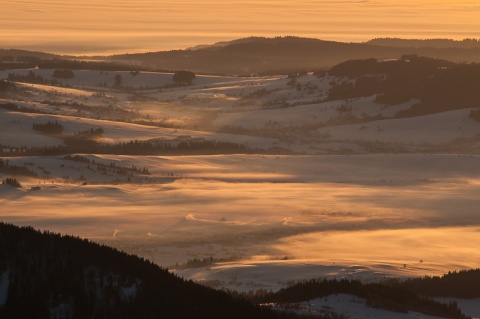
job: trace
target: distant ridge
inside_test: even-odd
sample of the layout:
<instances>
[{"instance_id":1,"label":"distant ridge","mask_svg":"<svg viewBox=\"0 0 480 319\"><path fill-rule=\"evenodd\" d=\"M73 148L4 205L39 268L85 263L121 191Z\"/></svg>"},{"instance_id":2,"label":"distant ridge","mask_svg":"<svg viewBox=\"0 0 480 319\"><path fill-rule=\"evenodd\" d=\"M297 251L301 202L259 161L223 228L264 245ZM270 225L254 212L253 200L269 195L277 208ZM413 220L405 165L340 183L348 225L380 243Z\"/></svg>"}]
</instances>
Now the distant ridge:
<instances>
[{"instance_id":1,"label":"distant ridge","mask_svg":"<svg viewBox=\"0 0 480 319\"><path fill-rule=\"evenodd\" d=\"M412 39L390 38L377 38L366 42L366 43L374 45L394 47L423 48L457 48L465 49L480 48L480 39L472 39L468 38L460 41L459 40L445 39Z\"/></svg>"},{"instance_id":2,"label":"distant ridge","mask_svg":"<svg viewBox=\"0 0 480 319\"><path fill-rule=\"evenodd\" d=\"M337 64L348 60L374 58L379 59L396 59L407 54L411 54L456 62L480 62L480 42L476 39L467 39L460 41L445 39L430 39L424 40L387 38L375 39L362 43L350 43L320 40L320 39L287 36L274 38L258 37L250 37L207 45L201 45L183 50L177 50L115 55L103 57L90 57L91 60L104 61L114 61L134 65L138 68L156 70L189 70L197 73L231 75L255 75L286 74L299 71L315 71L327 69ZM47 53L18 50L0 50L0 57L11 55L30 55L44 59L72 59L85 60L86 57L61 56Z\"/></svg>"},{"instance_id":3,"label":"distant ridge","mask_svg":"<svg viewBox=\"0 0 480 319\"><path fill-rule=\"evenodd\" d=\"M184 50L153 52L138 54L127 54L111 56L106 59L128 61L150 67L164 69L185 69L197 72L225 74L285 74L289 72L303 70L312 71L324 69L347 60L372 58L383 59L398 58L406 54L412 54L457 62L480 62L480 44L475 40L454 41L450 40L412 40L390 39L375 39L365 43L348 43L289 36L272 38L258 37L252 37L217 43L212 45L204 45Z\"/></svg>"},{"instance_id":4,"label":"distant ridge","mask_svg":"<svg viewBox=\"0 0 480 319\"><path fill-rule=\"evenodd\" d=\"M36 51L23 50L19 49L0 49L0 57L12 57L16 58L21 57L33 57L41 59L51 59L63 57L60 55Z\"/></svg>"}]
</instances>

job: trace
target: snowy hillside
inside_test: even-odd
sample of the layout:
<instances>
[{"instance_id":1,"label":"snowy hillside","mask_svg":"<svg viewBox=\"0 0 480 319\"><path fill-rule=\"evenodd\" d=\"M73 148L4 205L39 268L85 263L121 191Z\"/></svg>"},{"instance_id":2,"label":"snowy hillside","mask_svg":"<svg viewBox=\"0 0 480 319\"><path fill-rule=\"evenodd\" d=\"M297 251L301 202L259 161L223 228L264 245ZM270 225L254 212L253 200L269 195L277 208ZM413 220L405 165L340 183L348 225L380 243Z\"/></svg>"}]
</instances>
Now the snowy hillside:
<instances>
[{"instance_id":1,"label":"snowy hillside","mask_svg":"<svg viewBox=\"0 0 480 319\"><path fill-rule=\"evenodd\" d=\"M420 277L479 267L480 111L476 91L468 94L451 82L455 72L477 72L476 66L436 65L445 62L417 59L431 68L431 74L418 76L425 90L401 81L404 69L415 73L412 60L394 60L403 67L388 69L386 61L349 62L364 72L350 74L343 63L327 72L251 77L196 75L191 84L174 81L174 73L138 71L63 70L68 78L55 76L55 69L15 69L0 72L0 221L80 236L147 258L179 275L212 287L247 292L254 289L278 291L298 281L322 278L344 278L375 282L382 277ZM347 294L309 301L301 306L315 313L326 309L353 318L389 316L383 312L366 311L365 301ZM11 285L9 272L0 262L0 290ZM429 317L410 311L397 318ZM447 83L452 92L434 86ZM8 301L0 291L0 305ZM365 63L376 67L364 71Z\"/></svg>"}]
</instances>

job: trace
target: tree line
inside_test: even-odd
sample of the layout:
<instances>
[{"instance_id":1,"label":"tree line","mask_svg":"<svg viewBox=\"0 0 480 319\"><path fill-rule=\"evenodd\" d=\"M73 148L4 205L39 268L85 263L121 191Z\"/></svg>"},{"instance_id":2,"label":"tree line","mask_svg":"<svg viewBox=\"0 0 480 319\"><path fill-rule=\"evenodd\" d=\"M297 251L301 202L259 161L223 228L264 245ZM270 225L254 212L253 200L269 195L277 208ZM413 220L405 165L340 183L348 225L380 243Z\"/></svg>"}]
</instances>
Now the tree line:
<instances>
[{"instance_id":1,"label":"tree line","mask_svg":"<svg viewBox=\"0 0 480 319\"><path fill-rule=\"evenodd\" d=\"M480 76L480 64L475 63L469 64L451 62L413 55L404 55L399 60L383 61L374 59L352 60L341 63L331 68L328 74L348 78L347 80L331 83L332 87L328 96L329 100L348 99L376 94L376 101L385 104L396 104L406 102L413 99L417 99L421 101L408 109L397 112L396 117L406 117L423 115L464 108L474 108L479 106L480 94L478 87L478 80Z\"/></svg>"},{"instance_id":2,"label":"tree line","mask_svg":"<svg viewBox=\"0 0 480 319\"><path fill-rule=\"evenodd\" d=\"M366 283L359 280L349 279L314 279L294 284L275 293L262 291L244 294L248 298L257 302L286 304L303 302L336 294L350 294L365 299L368 306L384 309L395 312L406 313L410 311L418 312L429 315L455 319L467 319L456 303L443 303L435 301L432 297L444 296L449 297L467 297L480 296L480 289L478 283L480 271L476 270L468 273L458 274L449 274L439 279L435 277L426 277L422 279L412 279L403 283L397 279L390 279L375 283ZM462 290L467 278L475 280L468 286L475 290L475 293L467 294L459 294L453 293L448 289ZM449 283L440 290L435 292L435 288L439 287L444 283Z\"/></svg>"},{"instance_id":3,"label":"tree line","mask_svg":"<svg viewBox=\"0 0 480 319\"><path fill-rule=\"evenodd\" d=\"M0 157L0 173L16 176L38 177L38 174L34 171L26 167L12 164L7 160L1 159Z\"/></svg>"}]
</instances>

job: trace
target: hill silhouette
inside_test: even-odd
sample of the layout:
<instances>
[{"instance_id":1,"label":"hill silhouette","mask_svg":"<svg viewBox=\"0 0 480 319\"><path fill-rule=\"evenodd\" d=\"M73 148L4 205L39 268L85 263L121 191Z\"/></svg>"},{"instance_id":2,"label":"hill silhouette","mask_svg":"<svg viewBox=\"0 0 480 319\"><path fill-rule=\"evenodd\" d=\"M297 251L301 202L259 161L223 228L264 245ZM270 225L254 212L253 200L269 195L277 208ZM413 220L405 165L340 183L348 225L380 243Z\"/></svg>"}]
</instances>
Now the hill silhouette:
<instances>
[{"instance_id":1,"label":"hill silhouette","mask_svg":"<svg viewBox=\"0 0 480 319\"><path fill-rule=\"evenodd\" d=\"M374 45L387 46L391 47L418 48L462 48L466 49L473 48L480 48L480 40L467 38L460 41L451 39L443 39L439 38L435 39L412 39L390 38L377 38L366 42L366 43Z\"/></svg>"},{"instance_id":2,"label":"hill silhouette","mask_svg":"<svg viewBox=\"0 0 480 319\"><path fill-rule=\"evenodd\" d=\"M12 63L12 61L30 62L30 67L53 68L119 70L135 68L141 70L187 70L203 74L249 75L287 74L291 72L324 70L347 60L372 58L379 59L396 59L404 55L416 55L447 60L454 62L475 62L480 63L480 42L475 39L466 39L462 41L457 41L446 39L429 39L425 40L388 38L374 39L364 43L348 43L322 40L318 39L288 36L275 38L257 37L252 37L217 43L209 45L200 45L182 50L177 50L89 57L89 63L85 62L86 57L63 56L39 52L12 49L8 50L0 49L0 62L4 60L4 65L0 64L0 69L11 68L5 62ZM115 61L124 64L133 64L128 66L118 64L98 64L102 61ZM96 65L92 60L98 61Z\"/></svg>"},{"instance_id":3,"label":"hill silhouette","mask_svg":"<svg viewBox=\"0 0 480 319\"><path fill-rule=\"evenodd\" d=\"M473 45L474 41L457 42L445 40L452 46L438 47L432 46L430 40L420 40L425 45L420 45L415 41L404 40L401 43L406 45L399 45L399 41L375 40L365 43L346 43L307 38L291 37L278 37L274 38L253 37L224 42L208 46L203 45L192 49L144 53L140 54L127 54L112 56L106 59L129 61L153 68L166 69L189 70L202 73L233 74L286 74L293 71L305 70L310 71L325 69L346 60L371 58L382 59L398 58L406 54L412 54L458 62L480 62L480 45Z\"/></svg>"},{"instance_id":4,"label":"hill silhouette","mask_svg":"<svg viewBox=\"0 0 480 319\"><path fill-rule=\"evenodd\" d=\"M46 232L42 233L30 227L18 227L0 222L0 318L240 318L293 318L286 315L256 306L244 300L236 299L224 292L217 291L179 278L147 260L78 238Z\"/></svg>"}]
</instances>

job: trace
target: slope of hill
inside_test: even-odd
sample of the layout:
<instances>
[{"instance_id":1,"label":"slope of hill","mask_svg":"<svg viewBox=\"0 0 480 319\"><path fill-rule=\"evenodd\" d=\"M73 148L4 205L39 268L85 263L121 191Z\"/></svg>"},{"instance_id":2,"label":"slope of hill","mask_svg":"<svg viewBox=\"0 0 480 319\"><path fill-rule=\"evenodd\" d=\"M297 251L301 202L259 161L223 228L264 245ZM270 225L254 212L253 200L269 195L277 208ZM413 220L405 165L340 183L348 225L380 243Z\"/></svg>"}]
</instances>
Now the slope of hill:
<instances>
[{"instance_id":1,"label":"slope of hill","mask_svg":"<svg viewBox=\"0 0 480 319\"><path fill-rule=\"evenodd\" d=\"M365 299L354 301L358 304L366 304L371 307L389 309L394 312L406 314L410 311L414 311L424 313L415 317L422 317L426 315L460 319L469 317L464 315L455 300L444 304L438 299L432 299L433 296L451 297L476 298L480 296L479 282L480 278L480 269L465 271L451 272L441 277L427 277L411 279L406 281L399 281L395 279L387 279L377 282L364 283L358 280L334 279L313 280L297 283L287 288L282 289L275 293L255 296L265 302L273 303L278 302L307 302L299 307L304 311L309 308L315 308L317 304L329 305L328 298L338 299L336 295L340 294L344 307L353 297ZM384 318L396 317L395 315L383 314ZM335 307L335 301L331 304ZM354 316L359 318L364 316Z\"/></svg>"},{"instance_id":2,"label":"slope of hill","mask_svg":"<svg viewBox=\"0 0 480 319\"><path fill-rule=\"evenodd\" d=\"M246 302L232 298L225 293L213 290L176 277L167 271L143 259L73 237L45 232L43 234L28 227L19 228L8 224L0 223L0 290L0 318L150 318L154 317L169 318L287 318L287 316L254 306Z\"/></svg>"}]
</instances>

